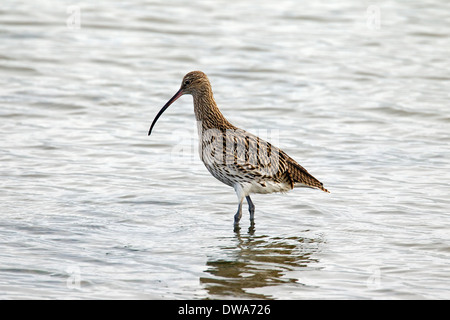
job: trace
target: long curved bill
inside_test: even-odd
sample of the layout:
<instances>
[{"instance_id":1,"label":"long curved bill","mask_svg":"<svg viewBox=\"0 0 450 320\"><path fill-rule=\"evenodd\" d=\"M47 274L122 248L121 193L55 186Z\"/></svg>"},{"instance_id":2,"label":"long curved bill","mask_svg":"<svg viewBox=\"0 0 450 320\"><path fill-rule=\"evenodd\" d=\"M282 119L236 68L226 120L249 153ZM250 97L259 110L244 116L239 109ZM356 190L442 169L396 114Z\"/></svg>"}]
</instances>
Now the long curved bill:
<instances>
[{"instance_id":1,"label":"long curved bill","mask_svg":"<svg viewBox=\"0 0 450 320\"><path fill-rule=\"evenodd\" d=\"M154 126L159 118L169 106L181 96L185 93L183 91L181 88L163 107L158 113L152 123L148 133L148 137L150 135Z\"/></svg>"}]
</instances>

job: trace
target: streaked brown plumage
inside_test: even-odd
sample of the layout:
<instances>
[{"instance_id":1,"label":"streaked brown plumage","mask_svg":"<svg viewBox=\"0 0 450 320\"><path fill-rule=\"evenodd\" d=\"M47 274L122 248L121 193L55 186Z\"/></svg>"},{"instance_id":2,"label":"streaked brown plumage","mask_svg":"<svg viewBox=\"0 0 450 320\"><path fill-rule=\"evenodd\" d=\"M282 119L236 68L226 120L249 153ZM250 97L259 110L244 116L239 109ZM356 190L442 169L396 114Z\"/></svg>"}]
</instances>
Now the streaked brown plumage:
<instances>
[{"instance_id":1,"label":"streaked brown plumage","mask_svg":"<svg viewBox=\"0 0 450 320\"><path fill-rule=\"evenodd\" d=\"M254 221L254 206L250 198L251 193L287 192L295 187L303 186L320 189L325 192L329 192L320 181L315 178L304 168L280 149L254 135L232 125L222 114L216 104L208 77L202 71L194 71L185 75L180 89L166 104L155 117L148 134L150 135L154 125L161 115L170 105L183 94L192 94L194 103L194 110L198 126L198 131L201 144L200 157L211 174L219 180L235 189L239 202L238 211L235 216L235 225L237 225L242 215L242 203L245 196L248 201L251 221Z\"/></svg>"}]
</instances>

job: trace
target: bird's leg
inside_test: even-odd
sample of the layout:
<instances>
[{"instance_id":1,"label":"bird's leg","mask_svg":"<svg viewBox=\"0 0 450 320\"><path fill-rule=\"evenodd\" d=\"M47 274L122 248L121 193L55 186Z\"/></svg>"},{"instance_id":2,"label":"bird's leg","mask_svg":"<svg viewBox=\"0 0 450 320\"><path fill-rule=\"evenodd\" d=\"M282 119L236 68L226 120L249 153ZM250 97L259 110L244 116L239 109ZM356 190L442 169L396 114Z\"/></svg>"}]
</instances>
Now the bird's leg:
<instances>
[{"instance_id":1,"label":"bird's leg","mask_svg":"<svg viewBox=\"0 0 450 320\"><path fill-rule=\"evenodd\" d=\"M234 225L236 226L238 225L240 220L242 216L242 200L241 200L238 206L238 210L234 217Z\"/></svg>"},{"instance_id":2,"label":"bird's leg","mask_svg":"<svg viewBox=\"0 0 450 320\"><path fill-rule=\"evenodd\" d=\"M238 184L235 184L234 187L235 190L239 201L238 210L234 217L234 223L235 231L237 227L238 229L239 222L242 216L242 206L245 195L243 191L242 186Z\"/></svg>"},{"instance_id":3,"label":"bird's leg","mask_svg":"<svg viewBox=\"0 0 450 320\"><path fill-rule=\"evenodd\" d=\"M246 197L248 204L250 216L250 219L253 223L254 219L255 205L253 203L250 197L251 196L246 196Z\"/></svg>"}]
</instances>

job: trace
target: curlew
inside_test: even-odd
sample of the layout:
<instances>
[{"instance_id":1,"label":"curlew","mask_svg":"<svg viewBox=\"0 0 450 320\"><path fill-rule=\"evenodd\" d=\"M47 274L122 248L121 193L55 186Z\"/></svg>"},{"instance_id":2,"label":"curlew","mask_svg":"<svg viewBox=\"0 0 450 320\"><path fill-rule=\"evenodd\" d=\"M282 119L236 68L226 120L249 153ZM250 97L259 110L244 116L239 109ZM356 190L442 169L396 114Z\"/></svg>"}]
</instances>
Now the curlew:
<instances>
[{"instance_id":1,"label":"curlew","mask_svg":"<svg viewBox=\"0 0 450 320\"><path fill-rule=\"evenodd\" d=\"M212 89L206 74L200 71L193 71L184 76L180 89L163 107L158 113L152 123L148 133L150 135L155 124L164 111L175 101L184 94L189 94L193 95L194 111L197 122L199 138L199 151L201 159L210 173L216 178L225 184L234 188L238 198L238 209L234 217L234 224L236 228L242 216L242 208L244 197L247 201L252 225L254 221L255 206L250 198L250 194L261 193L286 192L296 187L307 187L319 189L325 192L329 192L320 181L315 178L304 168L282 150L248 132L234 126L223 116L214 99Z\"/></svg>"}]
</instances>

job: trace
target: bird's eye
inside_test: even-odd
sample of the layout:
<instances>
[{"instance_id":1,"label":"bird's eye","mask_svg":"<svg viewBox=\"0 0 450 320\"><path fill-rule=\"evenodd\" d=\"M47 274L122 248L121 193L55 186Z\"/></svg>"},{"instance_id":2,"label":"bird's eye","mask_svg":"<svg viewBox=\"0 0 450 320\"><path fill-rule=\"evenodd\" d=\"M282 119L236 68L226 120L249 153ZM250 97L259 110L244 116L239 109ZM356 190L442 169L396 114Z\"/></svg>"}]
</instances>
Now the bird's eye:
<instances>
[{"instance_id":1,"label":"bird's eye","mask_svg":"<svg viewBox=\"0 0 450 320\"><path fill-rule=\"evenodd\" d=\"M185 80L184 83L184 85L189 85L191 82L191 80Z\"/></svg>"}]
</instances>

